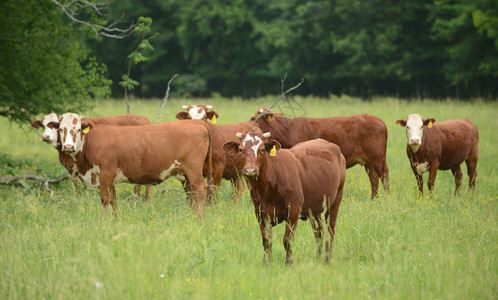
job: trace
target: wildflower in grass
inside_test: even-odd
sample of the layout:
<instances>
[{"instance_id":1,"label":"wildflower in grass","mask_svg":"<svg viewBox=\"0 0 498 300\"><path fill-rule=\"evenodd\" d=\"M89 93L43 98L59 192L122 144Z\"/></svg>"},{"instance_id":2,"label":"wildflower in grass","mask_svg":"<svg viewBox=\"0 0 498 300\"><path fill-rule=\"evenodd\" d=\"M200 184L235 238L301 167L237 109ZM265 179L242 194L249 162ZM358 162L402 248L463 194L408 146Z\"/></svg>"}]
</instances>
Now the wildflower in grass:
<instances>
[{"instance_id":1,"label":"wildflower in grass","mask_svg":"<svg viewBox=\"0 0 498 300\"><path fill-rule=\"evenodd\" d=\"M95 284L96 288L102 288L104 284L102 282L96 281Z\"/></svg>"},{"instance_id":2,"label":"wildflower in grass","mask_svg":"<svg viewBox=\"0 0 498 300\"><path fill-rule=\"evenodd\" d=\"M163 278L165 277L165 274L160 274L160 277Z\"/></svg>"}]
</instances>

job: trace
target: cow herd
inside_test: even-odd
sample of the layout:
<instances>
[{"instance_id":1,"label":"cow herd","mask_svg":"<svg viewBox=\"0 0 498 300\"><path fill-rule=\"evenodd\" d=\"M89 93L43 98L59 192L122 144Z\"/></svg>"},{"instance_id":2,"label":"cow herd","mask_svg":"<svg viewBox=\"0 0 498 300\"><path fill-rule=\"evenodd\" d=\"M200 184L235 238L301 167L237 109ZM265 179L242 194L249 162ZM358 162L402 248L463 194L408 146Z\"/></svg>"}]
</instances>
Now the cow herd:
<instances>
[{"instance_id":1,"label":"cow herd","mask_svg":"<svg viewBox=\"0 0 498 300\"><path fill-rule=\"evenodd\" d=\"M204 203L216 196L223 178L230 181L234 188L233 199L236 204L240 201L244 187L244 179L248 187L262 235L265 262L271 261L272 227L284 221L286 226L283 242L286 252L286 264L292 263L292 246L298 219L310 220L318 246L317 252L320 257L325 239L325 260L329 259L332 253L336 222L344 186L346 169L358 164L364 166L370 181L372 198L377 197L379 178L386 193L389 193L389 171L386 161L387 127L380 118L366 114L326 118L289 118L264 108L259 109L248 122L219 125L215 122L219 116L210 105L185 105L176 117L181 120L153 125L146 118L130 114L121 116L89 118L73 113L59 115L52 113L32 122L31 127L44 129L42 140L57 149L60 162L70 173L75 183L81 182L93 188L100 188L100 198L105 211L110 203L117 217L117 203L114 185L123 182L136 184L135 193L140 194L140 185L146 185L146 200L150 199L150 187L174 176L182 182L192 209L202 219ZM421 194L423 190L422 174L429 171L428 188L432 192L437 171L451 169L455 180L455 194L459 190L462 178L461 163L466 161L469 178L469 188L474 190L478 157L478 129L469 119L438 122L431 118L423 119L419 114L410 114L406 120L396 120L397 124L405 127L408 139L407 154Z\"/></svg>"}]
</instances>

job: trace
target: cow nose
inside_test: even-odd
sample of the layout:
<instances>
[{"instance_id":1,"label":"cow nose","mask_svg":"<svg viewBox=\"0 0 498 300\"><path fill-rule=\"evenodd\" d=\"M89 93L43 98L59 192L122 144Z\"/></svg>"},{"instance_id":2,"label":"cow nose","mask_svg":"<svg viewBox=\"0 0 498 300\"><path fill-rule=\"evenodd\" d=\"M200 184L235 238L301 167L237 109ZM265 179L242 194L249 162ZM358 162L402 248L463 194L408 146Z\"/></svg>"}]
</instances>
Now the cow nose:
<instances>
[{"instance_id":1,"label":"cow nose","mask_svg":"<svg viewBox=\"0 0 498 300\"><path fill-rule=\"evenodd\" d=\"M420 144L420 139L418 137L414 137L410 139L410 144Z\"/></svg>"},{"instance_id":2,"label":"cow nose","mask_svg":"<svg viewBox=\"0 0 498 300\"><path fill-rule=\"evenodd\" d=\"M45 141L49 141L49 136L47 135L42 135L42 140Z\"/></svg>"},{"instance_id":3,"label":"cow nose","mask_svg":"<svg viewBox=\"0 0 498 300\"><path fill-rule=\"evenodd\" d=\"M67 152L74 152L74 145L64 145L64 151Z\"/></svg>"},{"instance_id":4,"label":"cow nose","mask_svg":"<svg viewBox=\"0 0 498 300\"><path fill-rule=\"evenodd\" d=\"M258 170L255 168L244 168L243 172L244 174L242 175L247 176L258 176Z\"/></svg>"}]
</instances>

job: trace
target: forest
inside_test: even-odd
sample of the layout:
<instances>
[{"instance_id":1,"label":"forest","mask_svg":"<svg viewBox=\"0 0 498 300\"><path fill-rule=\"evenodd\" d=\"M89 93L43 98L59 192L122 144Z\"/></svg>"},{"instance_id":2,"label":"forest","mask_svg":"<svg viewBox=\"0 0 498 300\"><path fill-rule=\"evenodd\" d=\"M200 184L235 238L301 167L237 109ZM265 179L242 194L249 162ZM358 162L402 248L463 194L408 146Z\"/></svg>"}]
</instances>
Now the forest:
<instances>
[{"instance_id":1,"label":"forest","mask_svg":"<svg viewBox=\"0 0 498 300\"><path fill-rule=\"evenodd\" d=\"M258 0L198 0L184 1L176 0L150 1L112 0L107 4L96 1L6 0L0 4L0 15L2 19L0 51L0 114L18 121L43 112L77 110L92 102L90 98L105 95L118 98L123 96L123 74L135 82L132 94L138 98L162 97L169 79L175 74L180 74L172 89L172 95L183 97L210 97L214 96L251 98L280 93L280 80L287 74L288 85L305 79L295 94L316 96L347 95L366 99L376 96L425 99L495 99L498 92L498 6L495 0L408 0L395 1L375 0L282 0L278 1ZM147 31L133 32L121 38L108 38L100 28L90 28L87 23L125 28L136 25L140 17L150 18ZM74 22L57 3L72 10L73 16L88 23ZM97 12L88 4L103 5Z\"/></svg>"}]
</instances>

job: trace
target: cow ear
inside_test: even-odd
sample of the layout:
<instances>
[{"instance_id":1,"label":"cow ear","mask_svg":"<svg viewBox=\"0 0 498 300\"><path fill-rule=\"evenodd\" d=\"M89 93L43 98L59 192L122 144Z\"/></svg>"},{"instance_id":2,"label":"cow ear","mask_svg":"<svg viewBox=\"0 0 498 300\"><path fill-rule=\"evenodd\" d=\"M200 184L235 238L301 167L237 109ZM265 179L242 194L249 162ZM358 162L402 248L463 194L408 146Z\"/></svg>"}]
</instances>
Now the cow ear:
<instances>
[{"instance_id":1,"label":"cow ear","mask_svg":"<svg viewBox=\"0 0 498 300\"><path fill-rule=\"evenodd\" d=\"M268 152L272 151L274 148L276 152L277 151L281 148L281 144L276 140L269 140L265 145L265 150Z\"/></svg>"},{"instance_id":2,"label":"cow ear","mask_svg":"<svg viewBox=\"0 0 498 300\"><path fill-rule=\"evenodd\" d=\"M92 124L88 123L82 123L81 126L81 131L83 134L87 134L89 131L90 130L94 128L94 126Z\"/></svg>"},{"instance_id":3,"label":"cow ear","mask_svg":"<svg viewBox=\"0 0 498 300\"><path fill-rule=\"evenodd\" d=\"M239 152L239 144L233 141L229 141L225 143L224 143L222 147L222 148L224 151L226 153L233 156Z\"/></svg>"},{"instance_id":4,"label":"cow ear","mask_svg":"<svg viewBox=\"0 0 498 300\"><path fill-rule=\"evenodd\" d=\"M47 128L48 127L52 129L59 129L60 123L58 122L50 122L47 124Z\"/></svg>"},{"instance_id":5,"label":"cow ear","mask_svg":"<svg viewBox=\"0 0 498 300\"><path fill-rule=\"evenodd\" d=\"M424 126L428 126L430 124L434 124L436 120L433 118L428 118L424 120L423 123Z\"/></svg>"},{"instance_id":6,"label":"cow ear","mask_svg":"<svg viewBox=\"0 0 498 300\"><path fill-rule=\"evenodd\" d=\"M188 119L188 113L186 112L180 112L176 114L176 118L180 120L184 120Z\"/></svg>"},{"instance_id":7,"label":"cow ear","mask_svg":"<svg viewBox=\"0 0 498 300\"><path fill-rule=\"evenodd\" d=\"M41 121L40 120L36 120L32 122L31 125L33 127L37 129L41 127L43 127L43 125Z\"/></svg>"},{"instance_id":8,"label":"cow ear","mask_svg":"<svg viewBox=\"0 0 498 300\"><path fill-rule=\"evenodd\" d=\"M265 113L265 117L268 121L272 121L273 118L275 114L271 112L267 112Z\"/></svg>"},{"instance_id":9,"label":"cow ear","mask_svg":"<svg viewBox=\"0 0 498 300\"><path fill-rule=\"evenodd\" d=\"M397 124L404 127L406 126L406 120L405 120L399 119L401 120L397 120L396 123Z\"/></svg>"},{"instance_id":10,"label":"cow ear","mask_svg":"<svg viewBox=\"0 0 498 300\"><path fill-rule=\"evenodd\" d=\"M219 118L219 114L217 112L213 111L209 111L208 113L207 111L207 118L211 120L213 120L213 117L215 117L215 119Z\"/></svg>"}]
</instances>

